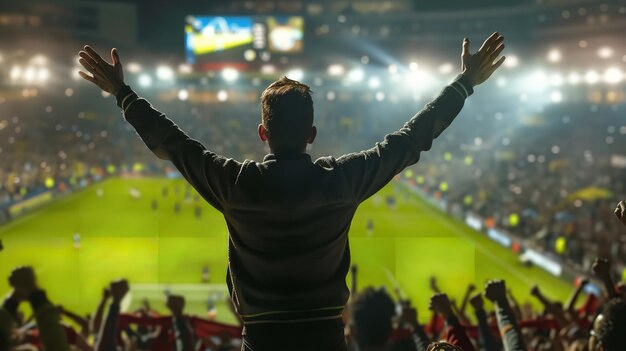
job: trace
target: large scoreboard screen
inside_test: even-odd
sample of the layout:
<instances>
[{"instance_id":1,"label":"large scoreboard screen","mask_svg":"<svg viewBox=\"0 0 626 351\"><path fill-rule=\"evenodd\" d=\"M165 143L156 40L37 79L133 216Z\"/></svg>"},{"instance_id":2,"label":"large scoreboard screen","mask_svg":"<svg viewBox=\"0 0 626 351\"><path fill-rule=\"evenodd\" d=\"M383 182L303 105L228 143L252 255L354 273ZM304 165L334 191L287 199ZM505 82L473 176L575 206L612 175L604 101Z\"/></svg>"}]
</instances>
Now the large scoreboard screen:
<instances>
[{"instance_id":1,"label":"large scoreboard screen","mask_svg":"<svg viewBox=\"0 0 626 351\"><path fill-rule=\"evenodd\" d=\"M304 21L302 17L293 16L186 16L185 33L186 61L191 64L223 62L242 62L269 61L274 56L299 53L303 50Z\"/></svg>"}]
</instances>

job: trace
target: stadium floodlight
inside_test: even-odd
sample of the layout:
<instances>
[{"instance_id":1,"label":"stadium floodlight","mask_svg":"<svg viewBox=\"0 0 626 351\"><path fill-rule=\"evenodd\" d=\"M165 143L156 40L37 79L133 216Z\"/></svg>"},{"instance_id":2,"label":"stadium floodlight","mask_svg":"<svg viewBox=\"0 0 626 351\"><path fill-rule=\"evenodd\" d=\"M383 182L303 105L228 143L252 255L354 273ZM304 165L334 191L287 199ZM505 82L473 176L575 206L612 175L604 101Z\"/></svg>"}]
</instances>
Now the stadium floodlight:
<instances>
[{"instance_id":1,"label":"stadium floodlight","mask_svg":"<svg viewBox=\"0 0 626 351\"><path fill-rule=\"evenodd\" d=\"M590 84L591 85L598 83L599 79L600 81L600 77L599 75L596 71L592 70L588 70L590 71L587 71L584 78L586 83Z\"/></svg>"},{"instance_id":2,"label":"stadium floodlight","mask_svg":"<svg viewBox=\"0 0 626 351\"><path fill-rule=\"evenodd\" d=\"M504 77L498 77L498 79L496 81L497 86L500 87L504 87L506 86L508 82L506 78Z\"/></svg>"},{"instance_id":3,"label":"stadium floodlight","mask_svg":"<svg viewBox=\"0 0 626 351\"><path fill-rule=\"evenodd\" d=\"M439 72L442 74L447 74L451 73L453 69L453 65L450 63L445 63L439 66Z\"/></svg>"},{"instance_id":4,"label":"stadium floodlight","mask_svg":"<svg viewBox=\"0 0 626 351\"><path fill-rule=\"evenodd\" d=\"M396 75L398 73L398 69L397 65L393 64L390 64L388 67L388 72L392 75Z\"/></svg>"},{"instance_id":5,"label":"stadium floodlight","mask_svg":"<svg viewBox=\"0 0 626 351\"><path fill-rule=\"evenodd\" d=\"M333 91L328 91L326 95L326 97L329 101L333 101L336 97L336 93Z\"/></svg>"},{"instance_id":6,"label":"stadium floodlight","mask_svg":"<svg viewBox=\"0 0 626 351\"><path fill-rule=\"evenodd\" d=\"M550 77L550 84L556 86L560 86L563 84L564 80L563 76L559 73L553 73Z\"/></svg>"},{"instance_id":7,"label":"stadium floodlight","mask_svg":"<svg viewBox=\"0 0 626 351\"><path fill-rule=\"evenodd\" d=\"M223 79L228 82L233 82L237 80L239 76L239 72L235 69L230 67L227 67L222 70L221 74Z\"/></svg>"},{"instance_id":8,"label":"stadium floodlight","mask_svg":"<svg viewBox=\"0 0 626 351\"><path fill-rule=\"evenodd\" d=\"M191 65L187 64L180 64L178 67L178 71L183 74L189 74L193 72L193 68Z\"/></svg>"},{"instance_id":9,"label":"stadium floodlight","mask_svg":"<svg viewBox=\"0 0 626 351\"><path fill-rule=\"evenodd\" d=\"M260 70L262 74L271 74L275 73L276 69L274 65L268 64L266 64L261 66Z\"/></svg>"},{"instance_id":10,"label":"stadium floodlight","mask_svg":"<svg viewBox=\"0 0 626 351\"><path fill-rule=\"evenodd\" d=\"M616 84L622 81L624 77L624 74L619 68L615 67L611 67L606 70L603 75L603 78L606 83L612 84Z\"/></svg>"},{"instance_id":11,"label":"stadium floodlight","mask_svg":"<svg viewBox=\"0 0 626 351\"><path fill-rule=\"evenodd\" d=\"M559 91L552 91L550 95L550 100L555 103L559 103L562 102L563 98L563 96L561 92Z\"/></svg>"},{"instance_id":12,"label":"stadium floodlight","mask_svg":"<svg viewBox=\"0 0 626 351\"><path fill-rule=\"evenodd\" d=\"M41 54L38 54L31 59L31 63L33 64L40 65L46 65L48 61L47 57Z\"/></svg>"},{"instance_id":13,"label":"stadium floodlight","mask_svg":"<svg viewBox=\"0 0 626 351\"><path fill-rule=\"evenodd\" d=\"M409 65L409 70L412 71L417 71L417 70L419 66L417 62L410 62Z\"/></svg>"},{"instance_id":14,"label":"stadium floodlight","mask_svg":"<svg viewBox=\"0 0 626 351\"><path fill-rule=\"evenodd\" d=\"M139 63L133 62L131 62L126 65L126 69L131 73L139 73L142 71L142 67Z\"/></svg>"},{"instance_id":15,"label":"stadium floodlight","mask_svg":"<svg viewBox=\"0 0 626 351\"><path fill-rule=\"evenodd\" d=\"M297 69L293 69L287 72L286 75L288 78L293 80L300 81L304 78L304 72L302 69L296 68Z\"/></svg>"},{"instance_id":16,"label":"stadium floodlight","mask_svg":"<svg viewBox=\"0 0 626 351\"><path fill-rule=\"evenodd\" d=\"M383 101L385 99L385 95L384 92L380 91L378 91L375 95L375 99L378 101Z\"/></svg>"},{"instance_id":17,"label":"stadium floodlight","mask_svg":"<svg viewBox=\"0 0 626 351\"><path fill-rule=\"evenodd\" d=\"M219 90L217 94L217 98L220 102L224 102L228 100L228 95L227 91L223 90Z\"/></svg>"},{"instance_id":18,"label":"stadium floodlight","mask_svg":"<svg viewBox=\"0 0 626 351\"><path fill-rule=\"evenodd\" d=\"M380 79L377 77L371 77L368 82L368 86L373 89L379 88L381 84Z\"/></svg>"},{"instance_id":19,"label":"stadium floodlight","mask_svg":"<svg viewBox=\"0 0 626 351\"><path fill-rule=\"evenodd\" d=\"M164 81L171 80L174 78L174 72L172 68L168 66L164 65L160 65L162 66L157 67L156 74L157 78Z\"/></svg>"},{"instance_id":20,"label":"stadium floodlight","mask_svg":"<svg viewBox=\"0 0 626 351\"><path fill-rule=\"evenodd\" d=\"M561 52L557 49L552 49L548 52L547 57L548 61L554 63L559 62L561 59Z\"/></svg>"},{"instance_id":21,"label":"stadium floodlight","mask_svg":"<svg viewBox=\"0 0 626 351\"><path fill-rule=\"evenodd\" d=\"M545 87L548 81L548 78L545 72L538 70L529 76L526 86L529 89L538 91L542 91Z\"/></svg>"},{"instance_id":22,"label":"stadium floodlight","mask_svg":"<svg viewBox=\"0 0 626 351\"><path fill-rule=\"evenodd\" d=\"M48 79L50 75L49 69L45 67L40 67L37 71L37 80L42 83L46 82Z\"/></svg>"},{"instance_id":23,"label":"stadium floodlight","mask_svg":"<svg viewBox=\"0 0 626 351\"><path fill-rule=\"evenodd\" d=\"M10 73L10 79L14 81L15 81L21 77L22 71L21 67L17 65L16 65L12 67Z\"/></svg>"},{"instance_id":24,"label":"stadium floodlight","mask_svg":"<svg viewBox=\"0 0 626 351\"><path fill-rule=\"evenodd\" d=\"M577 85L580 83L581 79L581 77L579 73L575 72L571 72L568 76L567 79L569 84L573 85Z\"/></svg>"},{"instance_id":25,"label":"stadium floodlight","mask_svg":"<svg viewBox=\"0 0 626 351\"><path fill-rule=\"evenodd\" d=\"M146 87L150 87L152 84L152 78L150 75L146 74L143 74L139 76L138 81L141 86Z\"/></svg>"},{"instance_id":26,"label":"stadium floodlight","mask_svg":"<svg viewBox=\"0 0 626 351\"><path fill-rule=\"evenodd\" d=\"M507 55L503 65L508 68L514 68L518 66L519 64L519 58L515 55Z\"/></svg>"},{"instance_id":27,"label":"stadium floodlight","mask_svg":"<svg viewBox=\"0 0 626 351\"><path fill-rule=\"evenodd\" d=\"M255 51L251 49L245 50L243 55L245 60L249 62L253 61L256 59L256 55L257 56Z\"/></svg>"},{"instance_id":28,"label":"stadium floodlight","mask_svg":"<svg viewBox=\"0 0 626 351\"><path fill-rule=\"evenodd\" d=\"M342 65L338 64L333 64L328 67L328 74L332 76L337 76L342 75L345 73L345 69Z\"/></svg>"},{"instance_id":29,"label":"stadium floodlight","mask_svg":"<svg viewBox=\"0 0 626 351\"><path fill-rule=\"evenodd\" d=\"M605 59L611 58L613 55L613 49L605 46L598 49L597 53L598 57Z\"/></svg>"},{"instance_id":30,"label":"stadium floodlight","mask_svg":"<svg viewBox=\"0 0 626 351\"><path fill-rule=\"evenodd\" d=\"M28 66L24 72L23 77L25 81L30 83L31 82L35 79L35 76L36 72L34 67L30 66L29 68Z\"/></svg>"},{"instance_id":31,"label":"stadium floodlight","mask_svg":"<svg viewBox=\"0 0 626 351\"><path fill-rule=\"evenodd\" d=\"M351 70L348 73L348 79L352 82L360 82L364 79L365 75L364 71L362 69L356 68Z\"/></svg>"},{"instance_id":32,"label":"stadium floodlight","mask_svg":"<svg viewBox=\"0 0 626 351\"><path fill-rule=\"evenodd\" d=\"M178 92L178 98L180 101L184 101L188 100L189 96L189 93L187 89L180 89Z\"/></svg>"}]
</instances>

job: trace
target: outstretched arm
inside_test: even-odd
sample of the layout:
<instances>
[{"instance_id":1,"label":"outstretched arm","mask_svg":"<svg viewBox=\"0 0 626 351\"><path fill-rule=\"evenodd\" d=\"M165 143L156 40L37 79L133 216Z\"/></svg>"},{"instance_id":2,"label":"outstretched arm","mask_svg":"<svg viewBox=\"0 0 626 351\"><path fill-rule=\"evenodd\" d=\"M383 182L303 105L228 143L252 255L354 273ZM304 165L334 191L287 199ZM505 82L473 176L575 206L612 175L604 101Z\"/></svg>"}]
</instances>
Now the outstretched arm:
<instances>
[{"instance_id":1,"label":"outstretched arm","mask_svg":"<svg viewBox=\"0 0 626 351\"><path fill-rule=\"evenodd\" d=\"M508 301L506 294L506 287L504 281L500 280L494 280L487 283L484 294L486 298L493 302L495 306L498 324L505 351L523 351L527 350L523 338L522 334L517 321Z\"/></svg>"},{"instance_id":2,"label":"outstretched arm","mask_svg":"<svg viewBox=\"0 0 626 351\"><path fill-rule=\"evenodd\" d=\"M100 55L89 46L85 46L84 50L79 53L81 65L91 74L80 72L81 77L91 82L107 92L116 96L118 106L124 111L125 118L135 129L148 148L159 158L171 161L187 180L207 201L217 209L222 212L226 197L226 191L236 178L241 166L239 162L225 158L209 151L199 142L192 139L173 122L162 113L154 109L146 100L141 98L124 83L123 68L117 49L111 51L112 65L103 59Z\"/></svg>"},{"instance_id":3,"label":"outstretched arm","mask_svg":"<svg viewBox=\"0 0 626 351\"><path fill-rule=\"evenodd\" d=\"M607 297L607 301L611 299L620 296L615 288L614 282L611 276L611 267L610 263L607 259L601 258L597 258L592 265L592 271L602 282L606 291Z\"/></svg>"},{"instance_id":4,"label":"outstretched arm","mask_svg":"<svg viewBox=\"0 0 626 351\"><path fill-rule=\"evenodd\" d=\"M372 149L346 155L337 159L337 164L343 171L349 183L356 200L361 201L375 193L405 168L417 162L422 151L426 151L431 148L433 140L439 136L452 122L461 110L465 99L473 93L473 87L485 81L504 62L504 57L497 59L504 48L503 37L496 32L484 42L476 54L470 54L468 38L463 41L462 54L462 73L431 102L406 123L401 129L386 136L383 141L378 143Z\"/></svg>"},{"instance_id":5,"label":"outstretched arm","mask_svg":"<svg viewBox=\"0 0 626 351\"><path fill-rule=\"evenodd\" d=\"M453 311L450 300L445 293L439 293L431 296L430 307L434 312L441 314L445 318L448 329L447 336L446 338L448 342L459 347L465 351L474 351L475 349L468 336L465 327L461 325L458 318Z\"/></svg>"}]
</instances>

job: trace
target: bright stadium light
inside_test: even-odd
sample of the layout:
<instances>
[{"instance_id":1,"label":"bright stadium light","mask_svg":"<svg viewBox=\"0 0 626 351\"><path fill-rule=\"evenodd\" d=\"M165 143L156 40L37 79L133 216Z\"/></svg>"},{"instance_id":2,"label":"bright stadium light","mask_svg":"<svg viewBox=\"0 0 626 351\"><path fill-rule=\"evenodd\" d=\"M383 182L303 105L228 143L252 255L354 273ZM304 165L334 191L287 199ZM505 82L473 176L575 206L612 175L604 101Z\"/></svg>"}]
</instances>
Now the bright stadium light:
<instances>
[{"instance_id":1,"label":"bright stadium light","mask_svg":"<svg viewBox=\"0 0 626 351\"><path fill-rule=\"evenodd\" d=\"M380 91L378 91L375 95L375 99L378 101L383 101L385 99L385 95L384 92Z\"/></svg>"},{"instance_id":2,"label":"bright stadium light","mask_svg":"<svg viewBox=\"0 0 626 351\"><path fill-rule=\"evenodd\" d=\"M301 69L297 68L291 70L286 73L286 76L290 79L298 81L302 80L304 77L304 71Z\"/></svg>"},{"instance_id":3,"label":"bright stadium light","mask_svg":"<svg viewBox=\"0 0 626 351\"><path fill-rule=\"evenodd\" d=\"M557 49L552 49L548 52L547 57L548 61L554 63L559 62L561 59L561 52Z\"/></svg>"},{"instance_id":4,"label":"bright stadium light","mask_svg":"<svg viewBox=\"0 0 626 351\"><path fill-rule=\"evenodd\" d=\"M559 91L552 91L550 95L550 100L555 103L559 103L562 102L563 98L562 93Z\"/></svg>"},{"instance_id":5,"label":"bright stadium light","mask_svg":"<svg viewBox=\"0 0 626 351\"><path fill-rule=\"evenodd\" d=\"M624 77L624 74L619 68L615 67L611 67L606 70L603 75L603 78L606 83L612 84L616 84L622 81Z\"/></svg>"},{"instance_id":6,"label":"bright stadium light","mask_svg":"<svg viewBox=\"0 0 626 351\"><path fill-rule=\"evenodd\" d=\"M443 74L447 74L451 73L453 69L453 65L450 63L445 63L439 66L439 73Z\"/></svg>"},{"instance_id":7,"label":"bright stadium light","mask_svg":"<svg viewBox=\"0 0 626 351\"><path fill-rule=\"evenodd\" d=\"M156 74L157 78L164 81L168 80L172 80L174 77L174 72L171 67L163 65L158 67L157 66Z\"/></svg>"},{"instance_id":8,"label":"bright stadium light","mask_svg":"<svg viewBox=\"0 0 626 351\"><path fill-rule=\"evenodd\" d=\"M598 57L605 59L611 58L613 55L613 49L605 46L598 49L597 53Z\"/></svg>"},{"instance_id":9,"label":"bright stadium light","mask_svg":"<svg viewBox=\"0 0 626 351\"><path fill-rule=\"evenodd\" d=\"M271 74L275 73L276 70L274 65L268 64L266 64L261 66L260 70L262 74Z\"/></svg>"},{"instance_id":10,"label":"bright stadium light","mask_svg":"<svg viewBox=\"0 0 626 351\"><path fill-rule=\"evenodd\" d=\"M26 82L32 82L35 78L35 73L36 75L35 68L33 67L28 67L25 71L23 75L24 78Z\"/></svg>"},{"instance_id":11,"label":"bright stadium light","mask_svg":"<svg viewBox=\"0 0 626 351\"><path fill-rule=\"evenodd\" d=\"M373 89L380 87L381 83L379 78L377 77L371 77L368 82L368 86Z\"/></svg>"},{"instance_id":12,"label":"bright stadium light","mask_svg":"<svg viewBox=\"0 0 626 351\"><path fill-rule=\"evenodd\" d=\"M343 75L345 71L345 69L342 65L338 64L333 64L328 67L328 74L332 76L336 76Z\"/></svg>"},{"instance_id":13,"label":"bright stadium light","mask_svg":"<svg viewBox=\"0 0 626 351\"><path fill-rule=\"evenodd\" d=\"M228 100L228 95L227 91L223 90L219 90L217 94L217 98L220 102L224 102Z\"/></svg>"},{"instance_id":14,"label":"bright stadium light","mask_svg":"<svg viewBox=\"0 0 626 351\"><path fill-rule=\"evenodd\" d=\"M228 82L233 82L237 80L239 76L239 72L236 69L228 67L222 70L221 74L223 79Z\"/></svg>"},{"instance_id":15,"label":"bright stadium light","mask_svg":"<svg viewBox=\"0 0 626 351\"><path fill-rule=\"evenodd\" d=\"M39 67L37 71L37 80L42 83L47 81L50 75L49 69L45 67Z\"/></svg>"},{"instance_id":16,"label":"bright stadium light","mask_svg":"<svg viewBox=\"0 0 626 351\"><path fill-rule=\"evenodd\" d=\"M152 84L152 78L150 75L146 74L143 74L139 76L138 81L141 86L146 87L150 87Z\"/></svg>"},{"instance_id":17,"label":"bright stadium light","mask_svg":"<svg viewBox=\"0 0 626 351\"><path fill-rule=\"evenodd\" d=\"M22 74L22 70L20 66L15 65L15 66L12 67L10 73L10 79L14 81L15 81L20 78L21 74Z\"/></svg>"},{"instance_id":18,"label":"bright stadium light","mask_svg":"<svg viewBox=\"0 0 626 351\"><path fill-rule=\"evenodd\" d=\"M527 88L532 89L538 91L542 91L545 87L548 81L548 77L547 76L543 71L540 70L533 73L533 74L528 77L527 82L526 84Z\"/></svg>"},{"instance_id":19,"label":"bright stadium light","mask_svg":"<svg viewBox=\"0 0 626 351\"><path fill-rule=\"evenodd\" d=\"M131 73L140 73L142 70L142 68L140 64L135 62L131 62L126 65L126 69Z\"/></svg>"},{"instance_id":20,"label":"bright stadium light","mask_svg":"<svg viewBox=\"0 0 626 351\"><path fill-rule=\"evenodd\" d=\"M189 74L193 72L193 68L191 65L187 64L180 64L178 67L178 71L183 74Z\"/></svg>"},{"instance_id":21,"label":"bright stadium light","mask_svg":"<svg viewBox=\"0 0 626 351\"><path fill-rule=\"evenodd\" d=\"M348 79L352 82L360 82L364 79L365 75L364 71L361 69L355 68L348 72Z\"/></svg>"},{"instance_id":22,"label":"bright stadium light","mask_svg":"<svg viewBox=\"0 0 626 351\"><path fill-rule=\"evenodd\" d=\"M496 81L497 86L500 87L505 87L507 84L508 83L506 78L504 77L498 77L498 79Z\"/></svg>"},{"instance_id":23,"label":"bright stadium light","mask_svg":"<svg viewBox=\"0 0 626 351\"><path fill-rule=\"evenodd\" d=\"M412 71L416 71L419 67L419 66L417 62L410 62L409 65L409 70Z\"/></svg>"},{"instance_id":24,"label":"bright stadium light","mask_svg":"<svg viewBox=\"0 0 626 351\"><path fill-rule=\"evenodd\" d=\"M388 72L392 75L396 75L398 73L398 69L397 65L393 64L392 64L388 66Z\"/></svg>"},{"instance_id":25,"label":"bright stadium light","mask_svg":"<svg viewBox=\"0 0 626 351\"><path fill-rule=\"evenodd\" d=\"M599 79L600 81L600 77L599 75L596 71L592 70L587 71L584 78L585 80L585 82L591 85L598 83Z\"/></svg>"},{"instance_id":26,"label":"bright stadium light","mask_svg":"<svg viewBox=\"0 0 626 351\"><path fill-rule=\"evenodd\" d=\"M550 77L550 84L556 86L560 86L564 83L564 79L562 75L558 73L553 73Z\"/></svg>"},{"instance_id":27,"label":"bright stadium light","mask_svg":"<svg viewBox=\"0 0 626 351\"><path fill-rule=\"evenodd\" d=\"M579 73L575 72L571 72L568 76L567 79L569 84L574 85L578 85L581 81L581 77Z\"/></svg>"},{"instance_id":28,"label":"bright stadium light","mask_svg":"<svg viewBox=\"0 0 626 351\"><path fill-rule=\"evenodd\" d=\"M188 100L189 96L189 93L187 89L180 89L178 92L178 98L180 101L184 101Z\"/></svg>"},{"instance_id":29,"label":"bright stadium light","mask_svg":"<svg viewBox=\"0 0 626 351\"><path fill-rule=\"evenodd\" d=\"M48 61L47 57L41 54L38 54L31 59L31 63L38 65L46 65Z\"/></svg>"},{"instance_id":30,"label":"bright stadium light","mask_svg":"<svg viewBox=\"0 0 626 351\"><path fill-rule=\"evenodd\" d=\"M503 65L508 68L514 68L518 66L519 64L519 58L515 55L507 55Z\"/></svg>"}]
</instances>

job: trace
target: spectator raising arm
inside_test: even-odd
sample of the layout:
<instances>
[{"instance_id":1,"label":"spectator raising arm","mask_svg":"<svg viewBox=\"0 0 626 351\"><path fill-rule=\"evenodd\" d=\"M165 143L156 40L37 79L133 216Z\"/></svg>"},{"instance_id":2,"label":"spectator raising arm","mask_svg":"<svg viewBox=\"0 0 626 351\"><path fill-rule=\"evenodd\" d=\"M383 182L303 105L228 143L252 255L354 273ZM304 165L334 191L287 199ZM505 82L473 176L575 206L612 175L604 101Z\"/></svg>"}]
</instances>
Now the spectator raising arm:
<instances>
[{"instance_id":1,"label":"spectator raising arm","mask_svg":"<svg viewBox=\"0 0 626 351\"><path fill-rule=\"evenodd\" d=\"M66 331L60 323L60 314L58 308L51 303L47 298L45 291L41 289L37 286L34 270L30 267L18 267L12 273L8 281L14 290L14 295L20 301L29 300L34 313L41 341L45 350L64 351L69 351L69 345L67 340Z\"/></svg>"},{"instance_id":2,"label":"spectator raising arm","mask_svg":"<svg viewBox=\"0 0 626 351\"><path fill-rule=\"evenodd\" d=\"M430 303L430 308L435 312L442 315L445 319L448 327L447 340L449 343L459 347L464 351L473 351L475 350L466 332L465 327L460 324L458 318L454 313L449 299L447 295L443 293L432 295Z\"/></svg>"},{"instance_id":3,"label":"spectator raising arm","mask_svg":"<svg viewBox=\"0 0 626 351\"><path fill-rule=\"evenodd\" d=\"M498 351L500 348L498 344L491 331L491 328L488 322L487 314L484 308L484 302L481 293L477 293L470 298L469 303L473 307L476 318L478 324L479 344L483 350L488 351Z\"/></svg>"},{"instance_id":4,"label":"spectator raising arm","mask_svg":"<svg viewBox=\"0 0 626 351\"><path fill-rule=\"evenodd\" d=\"M104 312L104 309L108 300L111 296L111 291L110 293L109 287L105 287L103 290L101 299L98 305L93 317L90 322L90 330L92 334L98 334L100 329Z\"/></svg>"},{"instance_id":5,"label":"spectator raising arm","mask_svg":"<svg viewBox=\"0 0 626 351\"><path fill-rule=\"evenodd\" d=\"M626 225L626 202L624 201L620 201L617 206L614 212L622 224Z\"/></svg>"},{"instance_id":6,"label":"spectator raising arm","mask_svg":"<svg viewBox=\"0 0 626 351\"><path fill-rule=\"evenodd\" d=\"M619 297L619 294L615 287L613 280L611 276L611 267L610 263L607 259L601 258L597 258L592 265L592 270L595 275L601 280L604 286L607 297L607 301L613 298Z\"/></svg>"},{"instance_id":7,"label":"spectator raising arm","mask_svg":"<svg viewBox=\"0 0 626 351\"><path fill-rule=\"evenodd\" d=\"M573 321L578 322L579 318L578 312L575 310L575 306L578 299L585 286L590 282L586 279L581 279L578 285L572 293L568 300L566 304L565 309L569 317Z\"/></svg>"},{"instance_id":8,"label":"spectator raising arm","mask_svg":"<svg viewBox=\"0 0 626 351\"><path fill-rule=\"evenodd\" d=\"M193 351L195 343L194 336L189 323L183 313L185 302L184 296L174 295L168 295L166 306L172 314L173 322L172 324L174 329L175 339L175 351Z\"/></svg>"},{"instance_id":9,"label":"spectator raising arm","mask_svg":"<svg viewBox=\"0 0 626 351\"><path fill-rule=\"evenodd\" d=\"M225 190L234 182L241 168L241 163L217 155L209 151L199 142L192 139L171 120L155 109L145 100L139 97L129 86L125 85L122 64L117 49L111 51L112 64L108 63L94 50L90 46L85 46L84 51L79 52L79 62L91 75L81 71L80 76L95 84L104 91L116 96L118 105L124 112L125 118L135 129L148 148L159 158L171 161L174 165L194 188L215 208L222 211L226 198Z\"/></svg>"},{"instance_id":10,"label":"spectator raising arm","mask_svg":"<svg viewBox=\"0 0 626 351\"><path fill-rule=\"evenodd\" d=\"M418 322L417 311L414 307L405 306L402 310L402 313L399 320L399 327L408 327L412 329L413 333L412 335L414 344L417 351L425 351L430 343L430 340L423 328Z\"/></svg>"},{"instance_id":11,"label":"spectator raising arm","mask_svg":"<svg viewBox=\"0 0 626 351\"><path fill-rule=\"evenodd\" d=\"M421 151L430 150L433 140L439 136L453 121L462 109L464 102L473 92L473 87L482 83L503 63L504 57L498 58L504 47L504 39L499 33L494 33L485 41L480 49L474 54L470 54L468 38L464 40L462 45L461 68L462 73L431 102L406 123L402 128L395 132L387 135L383 140L370 149L340 157L336 160L337 164L344 172L356 201L362 201L378 191L405 168L419 161Z\"/></svg>"},{"instance_id":12,"label":"spectator raising arm","mask_svg":"<svg viewBox=\"0 0 626 351\"><path fill-rule=\"evenodd\" d=\"M498 325L504 346L504 351L523 351L527 350L523 339L522 334L514 314L510 306L507 298L505 282L501 280L488 281L485 290L485 297L491 301L495 305Z\"/></svg>"},{"instance_id":13,"label":"spectator raising arm","mask_svg":"<svg viewBox=\"0 0 626 351\"><path fill-rule=\"evenodd\" d=\"M128 281L122 279L115 281L110 284L110 290L112 298L112 302L110 306L104 323L101 328L96 346L94 351L116 351L117 347L118 319L120 311L120 304L126 294L128 293L129 289Z\"/></svg>"}]
</instances>

